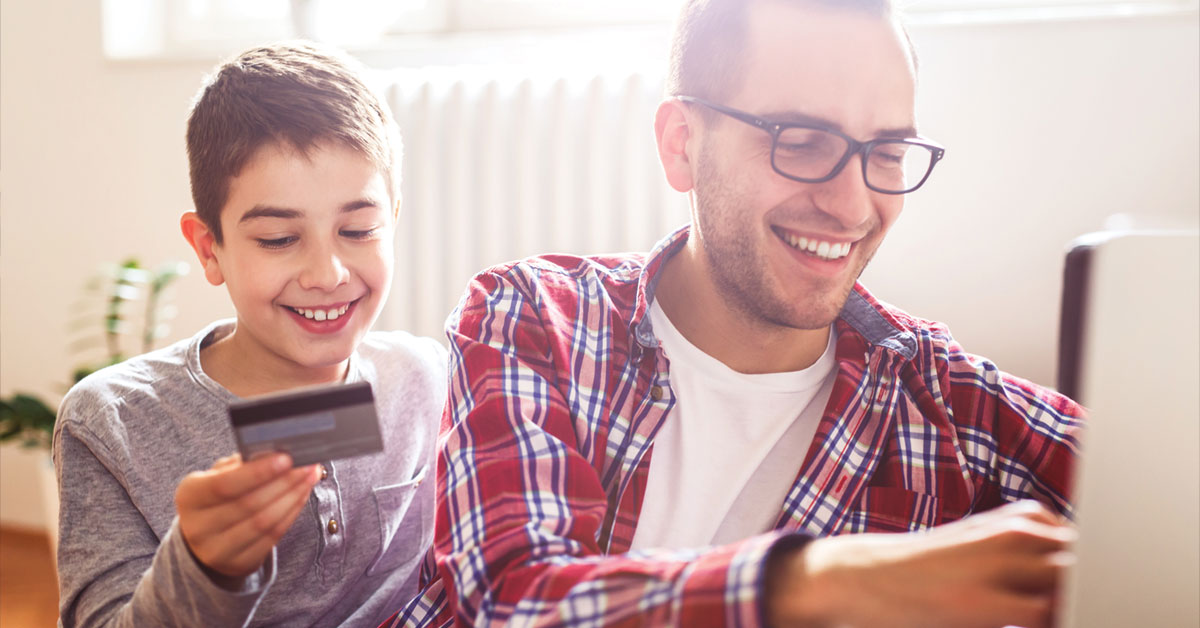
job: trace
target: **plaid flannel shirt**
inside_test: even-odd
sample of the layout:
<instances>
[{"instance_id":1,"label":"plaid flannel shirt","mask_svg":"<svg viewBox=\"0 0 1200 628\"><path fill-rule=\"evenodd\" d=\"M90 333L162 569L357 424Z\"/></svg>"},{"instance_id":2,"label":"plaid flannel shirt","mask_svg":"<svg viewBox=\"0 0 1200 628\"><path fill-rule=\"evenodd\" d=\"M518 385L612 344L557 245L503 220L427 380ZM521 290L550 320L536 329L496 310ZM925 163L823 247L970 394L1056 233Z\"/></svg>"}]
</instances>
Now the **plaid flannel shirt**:
<instances>
[{"instance_id":1,"label":"plaid flannel shirt","mask_svg":"<svg viewBox=\"0 0 1200 628\"><path fill-rule=\"evenodd\" d=\"M730 545L683 551L629 552L652 460L654 436L674 404L667 360L658 347L647 313L662 263L685 244L687 227L664 239L651 254L599 257L545 256L492 268L475 277L447 326L451 343L450 396L443 421L433 556L427 563L425 591L384 625L748 626L763 625L760 603L765 559L772 550L817 536L864 532L920 530L1022 498L1033 498L1070 517L1070 477L1082 422L1081 408L1067 398L999 371L992 363L964 352L942 325L915 318L877 301L857 284L837 321L836 380L820 425L772 531Z\"/></svg>"}]
</instances>

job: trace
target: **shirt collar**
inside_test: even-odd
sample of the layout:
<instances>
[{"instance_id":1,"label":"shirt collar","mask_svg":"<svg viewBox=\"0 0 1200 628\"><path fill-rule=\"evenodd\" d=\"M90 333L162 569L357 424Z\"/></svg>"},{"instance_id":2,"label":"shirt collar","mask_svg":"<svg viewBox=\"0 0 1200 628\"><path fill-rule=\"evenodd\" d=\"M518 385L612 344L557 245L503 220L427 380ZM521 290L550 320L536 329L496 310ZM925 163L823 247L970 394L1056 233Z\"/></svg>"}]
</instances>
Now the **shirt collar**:
<instances>
[{"instance_id":1,"label":"shirt collar","mask_svg":"<svg viewBox=\"0 0 1200 628\"><path fill-rule=\"evenodd\" d=\"M873 346L898 353L906 359L912 359L916 353L917 340L915 334L895 314L892 310L875 299L861 283L856 283L838 317ZM647 349L656 349L659 343L653 332L649 314L649 305L653 300L662 269L666 261L686 245L690 230L689 225L684 225L661 240L656 244L639 276L637 301L630 325L630 329L638 344Z\"/></svg>"}]
</instances>

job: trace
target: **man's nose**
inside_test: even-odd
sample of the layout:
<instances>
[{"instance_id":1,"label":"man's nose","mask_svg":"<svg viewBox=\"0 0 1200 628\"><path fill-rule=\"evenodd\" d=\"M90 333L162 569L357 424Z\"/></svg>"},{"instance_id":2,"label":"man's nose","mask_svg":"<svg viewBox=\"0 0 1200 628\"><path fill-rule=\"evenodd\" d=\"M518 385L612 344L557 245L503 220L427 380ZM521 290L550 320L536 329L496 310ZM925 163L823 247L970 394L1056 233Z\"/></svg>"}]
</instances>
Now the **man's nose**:
<instances>
[{"instance_id":1,"label":"man's nose","mask_svg":"<svg viewBox=\"0 0 1200 628\"><path fill-rule=\"evenodd\" d=\"M822 211L838 220L845 229L852 229L870 221L875 210L871 191L866 185L863 175L862 162L863 156L855 153L836 176L830 180L819 184L814 194L816 204Z\"/></svg>"},{"instance_id":2,"label":"man's nose","mask_svg":"<svg viewBox=\"0 0 1200 628\"><path fill-rule=\"evenodd\" d=\"M327 291L331 291L349 280L349 271L340 253L331 245L322 245L316 247L306 258L299 280L301 288Z\"/></svg>"}]
</instances>

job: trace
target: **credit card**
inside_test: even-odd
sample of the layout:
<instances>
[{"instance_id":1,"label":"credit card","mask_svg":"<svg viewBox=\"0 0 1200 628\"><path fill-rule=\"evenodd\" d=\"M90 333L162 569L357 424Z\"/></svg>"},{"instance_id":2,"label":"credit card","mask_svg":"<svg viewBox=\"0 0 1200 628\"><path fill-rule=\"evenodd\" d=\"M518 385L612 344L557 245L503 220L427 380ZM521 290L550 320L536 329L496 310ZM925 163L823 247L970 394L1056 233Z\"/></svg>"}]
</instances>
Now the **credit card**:
<instances>
[{"instance_id":1,"label":"credit card","mask_svg":"<svg viewBox=\"0 0 1200 628\"><path fill-rule=\"evenodd\" d=\"M338 384L285 392L234 402L227 408L243 461L264 453L283 452L291 456L296 467L327 460L335 460L376 453L384 450L371 387L366 381L349 384Z\"/></svg>"}]
</instances>

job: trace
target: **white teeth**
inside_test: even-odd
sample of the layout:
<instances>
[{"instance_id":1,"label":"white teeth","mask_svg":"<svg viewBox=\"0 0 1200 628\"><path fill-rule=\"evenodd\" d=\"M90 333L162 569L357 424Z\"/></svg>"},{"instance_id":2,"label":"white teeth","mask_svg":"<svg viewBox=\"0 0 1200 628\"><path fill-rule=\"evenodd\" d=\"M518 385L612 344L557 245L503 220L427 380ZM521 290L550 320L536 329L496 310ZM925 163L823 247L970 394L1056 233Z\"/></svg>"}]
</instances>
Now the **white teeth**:
<instances>
[{"instance_id":1,"label":"white teeth","mask_svg":"<svg viewBox=\"0 0 1200 628\"><path fill-rule=\"evenodd\" d=\"M822 258L831 260L838 259L847 255L851 248L851 243L835 243L819 241L801 236L796 236L789 233L782 233L784 240L794 248L805 251Z\"/></svg>"},{"instance_id":2,"label":"white teeth","mask_svg":"<svg viewBox=\"0 0 1200 628\"><path fill-rule=\"evenodd\" d=\"M346 313L349 308L349 304L337 308L333 308L328 310L319 310L296 308L291 308L292 310L306 318L318 321L335 320Z\"/></svg>"}]
</instances>

